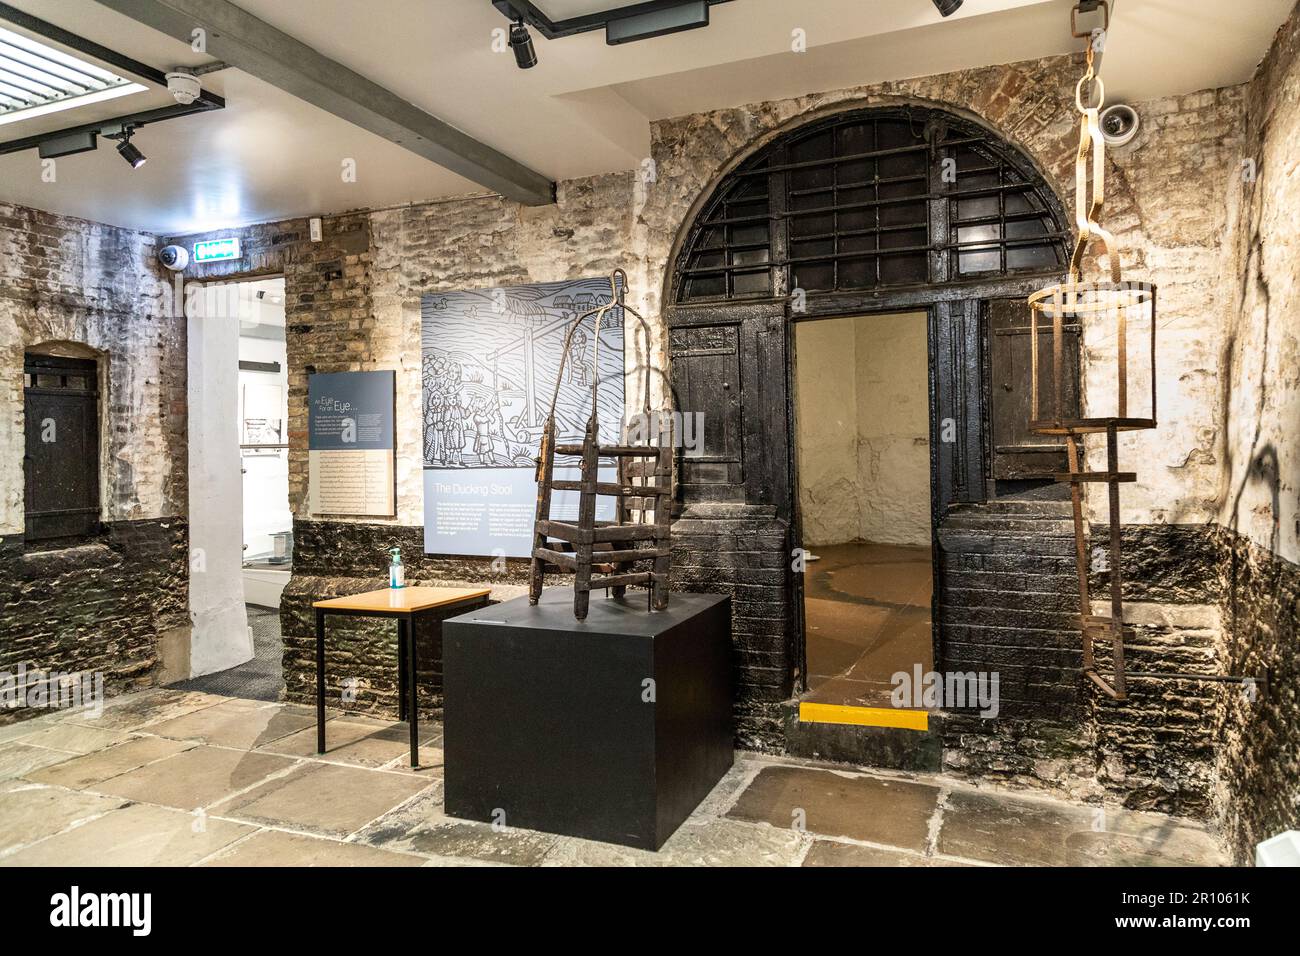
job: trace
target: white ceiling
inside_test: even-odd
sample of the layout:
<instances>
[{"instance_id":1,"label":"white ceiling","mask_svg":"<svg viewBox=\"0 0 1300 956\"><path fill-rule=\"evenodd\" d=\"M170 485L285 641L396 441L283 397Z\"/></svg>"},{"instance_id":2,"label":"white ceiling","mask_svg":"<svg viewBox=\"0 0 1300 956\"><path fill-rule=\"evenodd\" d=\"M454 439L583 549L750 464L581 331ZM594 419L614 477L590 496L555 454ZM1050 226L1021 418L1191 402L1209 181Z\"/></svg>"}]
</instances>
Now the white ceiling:
<instances>
[{"instance_id":1,"label":"white ceiling","mask_svg":"<svg viewBox=\"0 0 1300 956\"><path fill-rule=\"evenodd\" d=\"M555 180L633 168L646 156L651 119L829 89L1056 54L1079 48L1069 35L1070 0L968 0L957 14L943 21L928 0L732 0L712 7L711 27L610 48L598 32L551 41L535 36L540 65L525 73L492 47L492 30L509 25L487 0L235 0L240 6L442 119ZM150 161L133 173L106 143L98 151L59 159L56 183L44 183L35 151L0 157L0 199L148 231L178 234L301 215L324 214L479 192L481 187L234 69L204 76L205 86L227 97L227 109L146 126L134 138ZM1294 3L1286 0L1118 0L1103 69L1110 101L1137 100L1247 80ZM87 0L8 0L12 5L164 70L207 62L187 46ZM171 100L155 89L107 103L0 127L0 141L110 117ZM621 0L539 0L552 19L614 6ZM791 32L803 29L808 52L791 53ZM343 160L356 160L357 182L343 182Z\"/></svg>"}]
</instances>

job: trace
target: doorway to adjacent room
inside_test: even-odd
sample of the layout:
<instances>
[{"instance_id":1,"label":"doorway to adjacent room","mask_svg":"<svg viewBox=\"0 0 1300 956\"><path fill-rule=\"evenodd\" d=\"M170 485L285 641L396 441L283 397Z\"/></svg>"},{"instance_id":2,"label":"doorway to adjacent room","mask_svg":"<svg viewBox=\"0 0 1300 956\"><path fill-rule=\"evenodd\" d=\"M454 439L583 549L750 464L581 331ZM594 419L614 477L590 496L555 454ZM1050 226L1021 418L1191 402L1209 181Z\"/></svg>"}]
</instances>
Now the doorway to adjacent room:
<instances>
[{"instance_id":1,"label":"doorway to adjacent room","mask_svg":"<svg viewBox=\"0 0 1300 956\"><path fill-rule=\"evenodd\" d=\"M803 702L838 706L890 708L894 674L933 669L932 609L933 579L928 317L925 311L801 321L793 327L798 504L807 563L803 588L808 693Z\"/></svg>"},{"instance_id":2,"label":"doorway to adjacent room","mask_svg":"<svg viewBox=\"0 0 1300 956\"><path fill-rule=\"evenodd\" d=\"M203 573L191 579L191 609L194 625L190 679L173 686L259 700L279 700L283 687L279 599L290 578L292 555L292 517L288 497L288 395L284 280L283 276L210 283L189 301L191 403L201 416L191 418L192 545L201 552Z\"/></svg>"}]
</instances>

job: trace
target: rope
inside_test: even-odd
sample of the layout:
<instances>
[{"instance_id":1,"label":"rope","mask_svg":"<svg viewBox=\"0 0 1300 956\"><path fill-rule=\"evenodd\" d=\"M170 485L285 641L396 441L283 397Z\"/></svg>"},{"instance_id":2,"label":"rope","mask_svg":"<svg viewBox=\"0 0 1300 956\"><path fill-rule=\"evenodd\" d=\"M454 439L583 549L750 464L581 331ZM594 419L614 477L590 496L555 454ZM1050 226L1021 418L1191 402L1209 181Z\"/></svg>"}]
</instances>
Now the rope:
<instances>
[{"instance_id":1,"label":"rope","mask_svg":"<svg viewBox=\"0 0 1300 956\"><path fill-rule=\"evenodd\" d=\"M1104 82L1094 70L1094 46L1090 40L1086 48L1087 69L1076 85L1075 102L1080 114L1080 141L1076 158L1076 223L1078 234L1070 262L1070 279L1076 283L1082 281L1082 262L1086 249L1094 237L1100 240L1108 257L1112 284L1121 282L1121 268L1113 237L1098 221L1105 199L1105 142L1100 129L1099 112L1105 101ZM1089 85L1089 94L1096 93L1096 105L1085 106L1083 100L1084 85ZM1089 196L1089 178L1091 178L1091 196ZM1090 158L1092 170L1089 177Z\"/></svg>"},{"instance_id":2,"label":"rope","mask_svg":"<svg viewBox=\"0 0 1300 956\"><path fill-rule=\"evenodd\" d=\"M629 282L624 269L616 268L609 275L611 297L609 302L578 315L571 324L565 336L559 368L547 419L554 417L565 368L568 362L573 335L587 319L595 316L593 359L591 380L592 402L592 417L596 417L598 409L600 330L605 314L616 309L632 315L636 319L644 344L646 360L643 364L643 393L642 412L648 422L651 411L650 400L650 367L651 331L648 321L634 308L625 302L625 293Z\"/></svg>"}]
</instances>

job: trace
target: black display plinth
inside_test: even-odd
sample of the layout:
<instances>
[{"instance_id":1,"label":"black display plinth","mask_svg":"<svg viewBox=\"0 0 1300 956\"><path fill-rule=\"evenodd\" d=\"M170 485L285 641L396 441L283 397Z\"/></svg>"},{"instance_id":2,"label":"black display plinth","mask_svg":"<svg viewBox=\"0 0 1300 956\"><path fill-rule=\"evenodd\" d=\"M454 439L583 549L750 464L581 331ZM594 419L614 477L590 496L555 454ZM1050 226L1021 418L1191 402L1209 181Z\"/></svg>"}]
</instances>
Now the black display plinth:
<instances>
[{"instance_id":1,"label":"black display plinth","mask_svg":"<svg viewBox=\"0 0 1300 956\"><path fill-rule=\"evenodd\" d=\"M443 623L445 808L449 815L657 850L733 764L730 601L727 596L673 593L667 610L649 613L645 595L633 592L624 599L593 598L586 621L574 620L572 589L547 588L536 607L522 597L450 619Z\"/></svg>"}]
</instances>

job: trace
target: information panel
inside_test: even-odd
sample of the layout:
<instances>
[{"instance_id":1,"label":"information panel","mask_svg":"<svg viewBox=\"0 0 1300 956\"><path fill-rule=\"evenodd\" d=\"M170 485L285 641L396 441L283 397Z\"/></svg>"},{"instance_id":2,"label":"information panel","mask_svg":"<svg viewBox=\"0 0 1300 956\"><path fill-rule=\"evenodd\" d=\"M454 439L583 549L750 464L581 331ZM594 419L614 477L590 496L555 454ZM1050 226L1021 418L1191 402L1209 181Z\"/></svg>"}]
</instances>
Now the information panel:
<instances>
[{"instance_id":1,"label":"information panel","mask_svg":"<svg viewBox=\"0 0 1300 956\"><path fill-rule=\"evenodd\" d=\"M425 552L436 554L529 557L536 502L535 457L558 378L565 336L579 315L611 300L609 279L599 278L424 296L422 300L422 398L425 523ZM614 444L619 437L624 407L623 310L610 309L597 329L591 316L575 332L556 403L558 442L580 444L592 409L592 375L599 376L597 414L602 443ZM576 520L578 492L555 491L550 512L557 520ZM556 479L578 480L577 459L559 461ZM598 518L613 519L614 498L598 498ZM613 465L601 469L602 481L617 480Z\"/></svg>"},{"instance_id":2,"label":"information panel","mask_svg":"<svg viewBox=\"0 0 1300 956\"><path fill-rule=\"evenodd\" d=\"M314 515L395 516L395 442L394 437L395 373L391 371L312 374L308 380L309 508Z\"/></svg>"}]
</instances>

